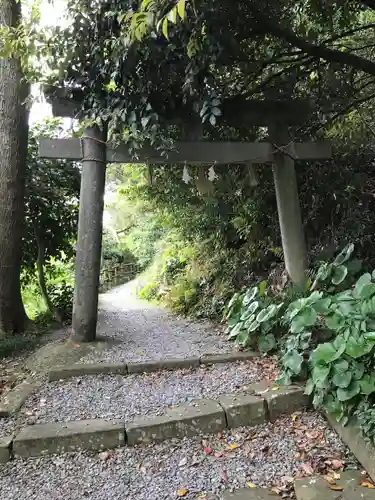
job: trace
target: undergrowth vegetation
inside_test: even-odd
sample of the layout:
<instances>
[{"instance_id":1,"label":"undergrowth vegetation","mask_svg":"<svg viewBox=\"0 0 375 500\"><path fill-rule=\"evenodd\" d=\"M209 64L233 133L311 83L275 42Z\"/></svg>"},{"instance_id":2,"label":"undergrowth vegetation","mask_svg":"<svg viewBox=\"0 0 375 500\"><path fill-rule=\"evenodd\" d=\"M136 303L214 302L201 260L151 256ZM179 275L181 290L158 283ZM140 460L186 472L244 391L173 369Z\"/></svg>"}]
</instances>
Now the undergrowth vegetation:
<instances>
[{"instance_id":1,"label":"undergrowth vegetation","mask_svg":"<svg viewBox=\"0 0 375 500\"><path fill-rule=\"evenodd\" d=\"M352 414L357 415L367 437L375 441L375 427L373 422L375 395L375 373L373 360L375 351L375 271L363 273L361 262L351 257L355 246L349 243L332 262L322 262L307 284L306 290L289 289L278 295L270 293L265 281L241 293L236 293L227 305L224 318L228 323L229 337L242 347L255 347L265 353L276 350L280 353L281 375L279 382L288 384L295 380L306 381L306 394L312 396L314 406L333 414L337 420L345 425Z\"/></svg>"}]
</instances>

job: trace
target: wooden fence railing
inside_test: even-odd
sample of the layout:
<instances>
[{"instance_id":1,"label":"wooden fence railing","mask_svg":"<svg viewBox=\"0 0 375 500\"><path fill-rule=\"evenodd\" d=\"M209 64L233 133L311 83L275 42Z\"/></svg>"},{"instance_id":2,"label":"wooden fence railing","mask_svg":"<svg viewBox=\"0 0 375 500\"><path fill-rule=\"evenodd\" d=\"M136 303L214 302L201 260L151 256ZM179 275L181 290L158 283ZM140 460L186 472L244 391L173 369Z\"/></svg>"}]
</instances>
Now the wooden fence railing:
<instances>
[{"instance_id":1,"label":"wooden fence railing","mask_svg":"<svg viewBox=\"0 0 375 500\"><path fill-rule=\"evenodd\" d=\"M123 264L114 264L108 267L103 267L100 274L100 292L102 293L107 291L112 288L130 281L136 277L140 270L139 265L135 263L131 263Z\"/></svg>"}]
</instances>

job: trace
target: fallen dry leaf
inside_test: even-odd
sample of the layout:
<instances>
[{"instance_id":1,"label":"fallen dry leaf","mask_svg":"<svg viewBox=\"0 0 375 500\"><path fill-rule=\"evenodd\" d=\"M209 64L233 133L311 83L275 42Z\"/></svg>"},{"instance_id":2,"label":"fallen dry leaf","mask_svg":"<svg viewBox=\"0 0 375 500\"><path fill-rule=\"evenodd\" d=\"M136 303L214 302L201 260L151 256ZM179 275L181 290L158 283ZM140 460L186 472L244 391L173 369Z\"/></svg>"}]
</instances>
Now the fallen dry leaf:
<instances>
[{"instance_id":1,"label":"fallen dry leaf","mask_svg":"<svg viewBox=\"0 0 375 500\"><path fill-rule=\"evenodd\" d=\"M344 487L340 485L334 484L332 485L330 485L330 489L336 491L343 491L344 489Z\"/></svg>"},{"instance_id":2,"label":"fallen dry leaf","mask_svg":"<svg viewBox=\"0 0 375 500\"><path fill-rule=\"evenodd\" d=\"M223 457L224 456L224 452L222 451L218 451L214 453L214 456L217 458Z\"/></svg>"},{"instance_id":3,"label":"fallen dry leaf","mask_svg":"<svg viewBox=\"0 0 375 500\"><path fill-rule=\"evenodd\" d=\"M238 448L242 446L242 444L238 443L231 443L227 445L227 448L231 450L237 449Z\"/></svg>"},{"instance_id":4,"label":"fallen dry leaf","mask_svg":"<svg viewBox=\"0 0 375 500\"><path fill-rule=\"evenodd\" d=\"M223 438L222 432L218 432L217 438L220 440Z\"/></svg>"},{"instance_id":5,"label":"fallen dry leaf","mask_svg":"<svg viewBox=\"0 0 375 500\"><path fill-rule=\"evenodd\" d=\"M80 348L80 344L73 344L73 348Z\"/></svg>"},{"instance_id":6,"label":"fallen dry leaf","mask_svg":"<svg viewBox=\"0 0 375 500\"><path fill-rule=\"evenodd\" d=\"M206 455L208 455L212 454L213 451L211 447L205 447L204 446L203 451Z\"/></svg>"},{"instance_id":7,"label":"fallen dry leaf","mask_svg":"<svg viewBox=\"0 0 375 500\"><path fill-rule=\"evenodd\" d=\"M271 390L273 391L277 391L281 389L280 388L279 386L275 386L274 387L273 386Z\"/></svg>"},{"instance_id":8,"label":"fallen dry leaf","mask_svg":"<svg viewBox=\"0 0 375 500\"><path fill-rule=\"evenodd\" d=\"M340 469L344 467L344 461L335 459L331 461L331 465L334 470Z\"/></svg>"},{"instance_id":9,"label":"fallen dry leaf","mask_svg":"<svg viewBox=\"0 0 375 500\"><path fill-rule=\"evenodd\" d=\"M279 495L283 492L282 491L280 488L276 487L272 487L271 489L271 493L272 492L276 494Z\"/></svg>"},{"instance_id":10,"label":"fallen dry leaf","mask_svg":"<svg viewBox=\"0 0 375 500\"><path fill-rule=\"evenodd\" d=\"M107 461L112 455L112 453L108 451L104 451L99 454L99 458L104 461Z\"/></svg>"},{"instance_id":11,"label":"fallen dry leaf","mask_svg":"<svg viewBox=\"0 0 375 500\"><path fill-rule=\"evenodd\" d=\"M303 463L302 465L301 463L301 468L304 473L308 475L312 475L314 472L313 467L308 463Z\"/></svg>"},{"instance_id":12,"label":"fallen dry leaf","mask_svg":"<svg viewBox=\"0 0 375 500\"><path fill-rule=\"evenodd\" d=\"M337 478L334 473L330 473L324 476L323 476L326 481L331 484L335 484L336 482L336 480L340 478L340 477L339 473Z\"/></svg>"},{"instance_id":13,"label":"fallen dry leaf","mask_svg":"<svg viewBox=\"0 0 375 500\"><path fill-rule=\"evenodd\" d=\"M225 483L228 482L228 475L226 471L224 470L222 471L221 471L220 475L221 481Z\"/></svg>"},{"instance_id":14,"label":"fallen dry leaf","mask_svg":"<svg viewBox=\"0 0 375 500\"><path fill-rule=\"evenodd\" d=\"M181 459L179 463L179 467L181 467L187 464L187 458L185 457Z\"/></svg>"},{"instance_id":15,"label":"fallen dry leaf","mask_svg":"<svg viewBox=\"0 0 375 500\"><path fill-rule=\"evenodd\" d=\"M366 487L370 489L375 489L375 485L371 482L367 480L365 480L360 482L360 486Z\"/></svg>"},{"instance_id":16,"label":"fallen dry leaf","mask_svg":"<svg viewBox=\"0 0 375 500\"><path fill-rule=\"evenodd\" d=\"M188 493L189 492L187 488L181 488L176 491L176 495L179 497L186 497Z\"/></svg>"},{"instance_id":17,"label":"fallen dry leaf","mask_svg":"<svg viewBox=\"0 0 375 500\"><path fill-rule=\"evenodd\" d=\"M248 481L247 484L248 487L251 488L257 488L257 485L254 483L250 481Z\"/></svg>"}]
</instances>

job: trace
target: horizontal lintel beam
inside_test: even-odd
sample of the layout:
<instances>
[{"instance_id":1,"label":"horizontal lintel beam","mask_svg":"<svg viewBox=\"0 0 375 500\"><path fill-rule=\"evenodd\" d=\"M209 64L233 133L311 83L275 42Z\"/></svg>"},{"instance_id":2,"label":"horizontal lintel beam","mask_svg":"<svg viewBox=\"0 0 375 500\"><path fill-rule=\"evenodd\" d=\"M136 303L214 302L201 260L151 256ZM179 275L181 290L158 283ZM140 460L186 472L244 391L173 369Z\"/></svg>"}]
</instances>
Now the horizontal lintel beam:
<instances>
[{"instance_id":1,"label":"horizontal lintel beam","mask_svg":"<svg viewBox=\"0 0 375 500\"><path fill-rule=\"evenodd\" d=\"M268 126L276 121L286 125L295 125L307 122L314 108L312 101L305 99L286 99L282 100L270 99L260 100L250 99L240 95L223 99L221 106L223 114L218 120L223 124L230 126ZM67 117L71 118L80 117L84 96L80 89L48 87L44 89L47 101L52 105L53 115L59 117ZM192 110L188 107L183 106L177 110L159 110L159 102L151 102L155 111L161 113L161 117L166 124L189 124L192 120Z\"/></svg>"},{"instance_id":2,"label":"horizontal lintel beam","mask_svg":"<svg viewBox=\"0 0 375 500\"><path fill-rule=\"evenodd\" d=\"M273 161L276 150L272 144L267 142L214 142L197 141L193 142L177 142L174 149L168 152L168 156L164 157L157 151L151 147L145 146L138 153L138 158L133 158L128 151L128 146L124 144L115 149L108 147L107 152L107 163L121 163L182 164L208 164L265 163ZM82 160L81 139L49 139L41 138L39 142L39 157L54 159L64 159L78 161ZM327 142L308 142L304 143L293 143L287 147L287 154L298 160L310 160L330 158L332 154L331 145Z\"/></svg>"}]
</instances>

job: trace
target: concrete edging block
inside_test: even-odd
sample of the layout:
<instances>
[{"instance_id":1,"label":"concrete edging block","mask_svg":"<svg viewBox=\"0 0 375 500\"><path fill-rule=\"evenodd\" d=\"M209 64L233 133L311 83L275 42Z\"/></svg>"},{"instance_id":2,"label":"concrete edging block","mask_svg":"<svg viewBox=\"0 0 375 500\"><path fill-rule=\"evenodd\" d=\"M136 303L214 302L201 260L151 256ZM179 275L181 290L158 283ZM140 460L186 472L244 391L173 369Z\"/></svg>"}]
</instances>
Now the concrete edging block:
<instances>
[{"instance_id":1,"label":"concrete edging block","mask_svg":"<svg viewBox=\"0 0 375 500\"><path fill-rule=\"evenodd\" d=\"M244 426L254 426L263 423L267 421L267 411L264 399L248 394L230 394L219 397L219 402L225 411L228 428L232 428Z\"/></svg>"},{"instance_id":2,"label":"concrete edging block","mask_svg":"<svg viewBox=\"0 0 375 500\"><path fill-rule=\"evenodd\" d=\"M244 351L242 352L238 352L218 354L205 354L201 356L200 361L201 365L208 365L222 363L228 363L242 361L247 361L260 356L259 354L251 351Z\"/></svg>"},{"instance_id":3,"label":"concrete edging block","mask_svg":"<svg viewBox=\"0 0 375 500\"><path fill-rule=\"evenodd\" d=\"M373 481L375 481L375 447L372 443L366 442L363 436L357 419L352 418L346 426L341 426L332 415L326 414L326 418L331 426L337 433L362 465L363 467L368 473Z\"/></svg>"},{"instance_id":4,"label":"concrete edging block","mask_svg":"<svg viewBox=\"0 0 375 500\"><path fill-rule=\"evenodd\" d=\"M299 385L279 386L269 381L261 381L250 385L246 392L253 395L262 397L265 401L267 406L268 418L272 423L274 421L283 414L289 414L307 407L311 406L310 397L304 394L304 387Z\"/></svg>"},{"instance_id":5,"label":"concrete edging block","mask_svg":"<svg viewBox=\"0 0 375 500\"><path fill-rule=\"evenodd\" d=\"M188 358L184 358L153 360L144 361L140 362L127 362L128 370L128 374L137 373L149 373L158 371L163 370L171 370L189 368L195 368L199 366L200 362L199 357L192 357Z\"/></svg>"},{"instance_id":6,"label":"concrete edging block","mask_svg":"<svg viewBox=\"0 0 375 500\"><path fill-rule=\"evenodd\" d=\"M36 424L31 426L27 426L20 431L13 441L13 452L15 456L23 457L27 457L84 450L102 450L114 448L125 445L125 428L124 423L117 420L109 421L102 419L94 419L90 420L75 421L64 423L58 423Z\"/></svg>"},{"instance_id":7,"label":"concrete edging block","mask_svg":"<svg viewBox=\"0 0 375 500\"><path fill-rule=\"evenodd\" d=\"M168 409L164 415L160 416L152 416L138 419L131 423L126 425L127 442L130 446L164 440L174 438L180 438L199 435L201 432L206 433L213 433L221 431L226 428L226 417L223 409L217 402L206 399L202 399L193 401L189 404L180 405L174 408Z\"/></svg>"},{"instance_id":8,"label":"concrete edging block","mask_svg":"<svg viewBox=\"0 0 375 500\"><path fill-rule=\"evenodd\" d=\"M375 494L373 490L365 487L359 485L363 477L360 470L349 470L341 471L335 482L341 488L336 491L328 490L327 492L327 481L324 477L318 475L295 479L294 484L294 488L297 500L323 500L327 499L346 500L370 500L375 498Z\"/></svg>"},{"instance_id":9,"label":"concrete edging block","mask_svg":"<svg viewBox=\"0 0 375 500\"><path fill-rule=\"evenodd\" d=\"M11 390L1 399L0 404L0 417L8 417L15 413L22 407L25 402L41 385L41 381L35 381L26 379Z\"/></svg>"},{"instance_id":10,"label":"concrete edging block","mask_svg":"<svg viewBox=\"0 0 375 500\"><path fill-rule=\"evenodd\" d=\"M126 363L102 363L88 364L81 363L79 364L75 364L56 367L48 372L48 381L57 381L62 379L66 379L74 377L105 374L120 375L126 375L128 371Z\"/></svg>"},{"instance_id":11,"label":"concrete edging block","mask_svg":"<svg viewBox=\"0 0 375 500\"><path fill-rule=\"evenodd\" d=\"M267 489L261 488L240 488L242 489L235 490L231 492L229 491L223 491L223 500L277 500L278 497L275 494L275 493Z\"/></svg>"},{"instance_id":12,"label":"concrete edging block","mask_svg":"<svg viewBox=\"0 0 375 500\"><path fill-rule=\"evenodd\" d=\"M55 381L75 377L88 375L115 374L123 375L137 373L149 373L164 370L173 370L189 368L196 368L200 366L211 365L219 363L229 363L241 361L247 361L259 356L257 352L246 351L242 352L238 352L218 354L205 354L200 357L178 358L138 361L130 361L122 363L79 363L68 365L63 365L53 368L48 371L48 381Z\"/></svg>"},{"instance_id":13,"label":"concrete edging block","mask_svg":"<svg viewBox=\"0 0 375 500\"><path fill-rule=\"evenodd\" d=\"M5 463L10 460L11 456L11 451L13 439L13 436L5 436L7 437L0 438L0 463Z\"/></svg>"},{"instance_id":14,"label":"concrete edging block","mask_svg":"<svg viewBox=\"0 0 375 500\"><path fill-rule=\"evenodd\" d=\"M292 385L290 386L282 386L277 390L273 391L272 389L264 394L263 396L267 403L269 419L272 423L280 416L287 413L290 414L294 412L310 406L311 404L310 398L304 394L305 388L297 385Z\"/></svg>"}]
</instances>

